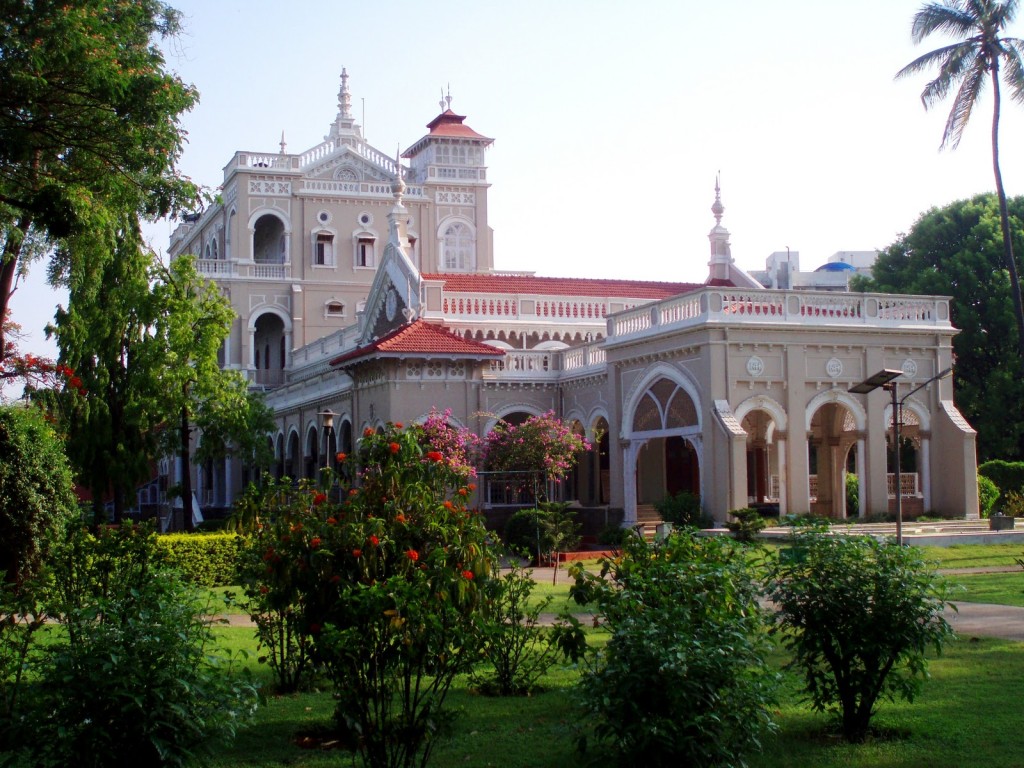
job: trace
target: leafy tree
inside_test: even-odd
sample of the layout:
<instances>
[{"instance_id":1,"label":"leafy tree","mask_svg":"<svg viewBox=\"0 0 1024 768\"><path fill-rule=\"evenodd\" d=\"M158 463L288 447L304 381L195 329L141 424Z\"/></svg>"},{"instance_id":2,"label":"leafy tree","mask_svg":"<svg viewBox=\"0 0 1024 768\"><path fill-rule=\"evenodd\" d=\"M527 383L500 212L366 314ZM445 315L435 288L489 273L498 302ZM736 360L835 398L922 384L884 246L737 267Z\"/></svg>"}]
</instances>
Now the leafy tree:
<instances>
[{"instance_id":1,"label":"leafy tree","mask_svg":"<svg viewBox=\"0 0 1024 768\"><path fill-rule=\"evenodd\" d=\"M1013 20L1018 7L1018 0L946 0L926 3L914 16L911 35L914 43L920 43L935 32L955 37L958 41L922 55L899 71L896 78L906 77L934 67L938 67L938 75L926 85L920 97L926 109L945 99L952 89L957 88L946 124L940 148L957 147L973 111L987 82L991 82L993 93L993 112L991 130L992 159L999 209L1003 265L1008 272L1016 324L1016 341L1018 357L1024 358L1024 307L1013 247L1007 202L999 164L998 130L1001 105L1000 74L1006 82L1014 101L1024 101L1024 65L1021 60L1024 40L1001 35Z\"/></svg>"},{"instance_id":2,"label":"leafy tree","mask_svg":"<svg viewBox=\"0 0 1024 768\"><path fill-rule=\"evenodd\" d=\"M774 702L775 677L763 659L767 650L763 614L757 603L757 589L751 563L736 553L734 543L725 539L701 537L692 528L672 535L663 543L650 545L636 535L624 539L622 556L603 560L599 575L576 565L571 570L576 582L570 592L579 604L597 602L597 612L612 634L604 650L589 658L580 684L585 715L599 743L609 747L612 764L631 767L680 765L697 766L746 765L745 757L760 746L762 736L774 729L769 712Z\"/></svg>"},{"instance_id":3,"label":"leafy tree","mask_svg":"<svg viewBox=\"0 0 1024 768\"><path fill-rule=\"evenodd\" d=\"M71 476L59 439L38 409L15 406L0 407L0 578L16 587L36 572L43 558L47 539L76 508Z\"/></svg>"},{"instance_id":4,"label":"leafy tree","mask_svg":"<svg viewBox=\"0 0 1024 768\"><path fill-rule=\"evenodd\" d=\"M186 528L192 528L191 440L194 428L204 430L211 435L209 445L224 445L228 439L236 438L241 442L254 439L245 430L265 419L266 411L261 402L249 396L247 383L239 372L220 369L219 354L229 333L234 314L230 304L214 283L198 274L192 257L179 257L167 268L161 268L153 293L156 308L153 332L153 350L162 362L157 381L159 414L165 427L161 434L161 446L167 453L178 452L182 469L181 494Z\"/></svg>"},{"instance_id":5,"label":"leafy tree","mask_svg":"<svg viewBox=\"0 0 1024 768\"><path fill-rule=\"evenodd\" d=\"M67 435L67 450L81 483L92 491L95 521L105 520L103 505L108 492L112 495L115 522L120 522L139 482L147 479L156 447L154 375L160 362L152 350L153 304L149 278L155 258L144 245L135 214L130 214L118 228L91 231L66 239L55 260L67 269L60 279L69 287L69 307L58 309L53 330L57 334L60 363L77 372L81 386L63 398L59 408Z\"/></svg>"},{"instance_id":6,"label":"leafy tree","mask_svg":"<svg viewBox=\"0 0 1024 768\"><path fill-rule=\"evenodd\" d=\"M196 90L165 70L163 56L153 39L177 33L180 16L161 0L0 0L0 169L0 319L5 318L17 275L54 240L95 227L107 210L129 211L152 219L193 204L197 190L173 169L184 143L179 117L197 102ZM6 355L5 330L0 326L0 356Z\"/></svg>"},{"instance_id":7,"label":"leafy tree","mask_svg":"<svg viewBox=\"0 0 1024 768\"><path fill-rule=\"evenodd\" d=\"M926 651L932 646L938 652L954 633L941 614L947 604L945 588L916 548L898 546L892 540L881 542L872 537L835 536L811 528L796 534L796 547L804 556L780 563L769 581L768 594L777 605L776 626L793 657L788 667L802 671L805 691L816 711L838 713L845 739L858 743L866 737L879 698L913 700L927 675Z\"/></svg>"},{"instance_id":8,"label":"leafy tree","mask_svg":"<svg viewBox=\"0 0 1024 768\"><path fill-rule=\"evenodd\" d=\"M1020 359L1015 353L1016 332L1007 271L1003 268L998 204L994 195L980 195L924 212L913 227L882 252L872 269L872 279L855 279L854 285L858 290L951 296L951 321L960 331L953 339L955 396L959 408L978 433L979 460L993 458L1019 458L1024 450L1024 418L1020 404L1024 402L1024 384ZM1024 223L1024 197L1009 200L1010 217L1018 233Z\"/></svg>"}]
</instances>

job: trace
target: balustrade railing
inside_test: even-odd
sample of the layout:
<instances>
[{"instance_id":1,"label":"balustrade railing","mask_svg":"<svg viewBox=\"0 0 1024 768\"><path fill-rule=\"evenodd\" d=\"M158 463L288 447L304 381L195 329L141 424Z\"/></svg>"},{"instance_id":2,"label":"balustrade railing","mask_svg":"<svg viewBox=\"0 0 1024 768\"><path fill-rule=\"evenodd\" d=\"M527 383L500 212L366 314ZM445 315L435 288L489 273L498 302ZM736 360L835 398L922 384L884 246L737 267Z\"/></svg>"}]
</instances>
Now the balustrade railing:
<instances>
[{"instance_id":1,"label":"balustrade railing","mask_svg":"<svg viewBox=\"0 0 1024 768\"><path fill-rule=\"evenodd\" d=\"M912 497L920 495L919 486L919 475L915 473L900 472L900 480L901 496L906 497ZM889 498L895 498L896 481L894 472L887 475L887 491Z\"/></svg>"},{"instance_id":2,"label":"balustrade railing","mask_svg":"<svg viewBox=\"0 0 1024 768\"><path fill-rule=\"evenodd\" d=\"M911 324L938 327L950 327L948 299L937 297L896 297L878 294L853 294L836 292L706 289L683 295L616 313L608 318L608 340L646 333L655 328L671 329L704 323L727 322L785 323L807 325L856 325L886 327Z\"/></svg>"},{"instance_id":3,"label":"balustrade railing","mask_svg":"<svg viewBox=\"0 0 1024 768\"><path fill-rule=\"evenodd\" d=\"M533 378L557 373L557 358L560 352L554 351L528 351L506 350L503 358L490 360L488 375L492 377L511 378Z\"/></svg>"}]
</instances>

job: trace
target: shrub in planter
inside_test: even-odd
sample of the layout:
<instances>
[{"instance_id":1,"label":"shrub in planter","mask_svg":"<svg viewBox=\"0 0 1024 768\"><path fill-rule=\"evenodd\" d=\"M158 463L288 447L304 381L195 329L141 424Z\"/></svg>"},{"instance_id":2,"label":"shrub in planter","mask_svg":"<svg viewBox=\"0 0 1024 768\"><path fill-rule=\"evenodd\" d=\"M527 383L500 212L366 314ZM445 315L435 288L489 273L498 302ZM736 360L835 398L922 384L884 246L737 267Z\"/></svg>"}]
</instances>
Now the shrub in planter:
<instances>
[{"instance_id":1,"label":"shrub in planter","mask_svg":"<svg viewBox=\"0 0 1024 768\"><path fill-rule=\"evenodd\" d=\"M999 498L1000 494L998 486L989 478L979 474L978 479L979 505L979 513L982 518L987 518L992 512L995 505Z\"/></svg>"},{"instance_id":2,"label":"shrub in planter","mask_svg":"<svg viewBox=\"0 0 1024 768\"><path fill-rule=\"evenodd\" d=\"M766 527L766 522L757 509L747 508L734 510L729 514L733 519L727 523L727 527L738 541L747 542L753 542L758 533Z\"/></svg>"}]
</instances>

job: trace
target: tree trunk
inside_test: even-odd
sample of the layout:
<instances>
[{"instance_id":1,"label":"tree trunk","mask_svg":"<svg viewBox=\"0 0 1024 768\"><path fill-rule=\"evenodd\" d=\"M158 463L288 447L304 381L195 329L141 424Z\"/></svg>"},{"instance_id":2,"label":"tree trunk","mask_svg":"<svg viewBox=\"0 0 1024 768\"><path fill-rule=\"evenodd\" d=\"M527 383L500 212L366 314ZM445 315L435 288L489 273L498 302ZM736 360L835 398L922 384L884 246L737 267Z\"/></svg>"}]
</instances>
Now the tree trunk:
<instances>
[{"instance_id":1,"label":"tree trunk","mask_svg":"<svg viewBox=\"0 0 1024 768\"><path fill-rule=\"evenodd\" d=\"M1011 291L1017 327L1017 345L1019 358L1024 358L1024 306L1014 253L1010 228L1006 196L1003 186L999 162L998 141L998 127L1000 112L1000 91L998 81L998 69L993 66L992 73L994 92L994 107L991 136L992 146L993 168L999 205L1000 219L1004 252L1004 261L1010 277Z\"/></svg>"},{"instance_id":2,"label":"tree trunk","mask_svg":"<svg viewBox=\"0 0 1024 768\"><path fill-rule=\"evenodd\" d=\"M183 406L181 410L181 421L180 425L181 439L181 494L183 514L183 524L186 531L194 531L192 498L193 494L190 469L189 414L187 406Z\"/></svg>"},{"instance_id":3,"label":"tree trunk","mask_svg":"<svg viewBox=\"0 0 1024 768\"><path fill-rule=\"evenodd\" d=\"M6 357L6 336L4 330L4 322L7 318L7 314L23 243L31 227L32 220L31 216L22 216L18 220L13 229L20 234L12 238L9 234L5 241L3 251L0 255L0 361Z\"/></svg>"}]
</instances>

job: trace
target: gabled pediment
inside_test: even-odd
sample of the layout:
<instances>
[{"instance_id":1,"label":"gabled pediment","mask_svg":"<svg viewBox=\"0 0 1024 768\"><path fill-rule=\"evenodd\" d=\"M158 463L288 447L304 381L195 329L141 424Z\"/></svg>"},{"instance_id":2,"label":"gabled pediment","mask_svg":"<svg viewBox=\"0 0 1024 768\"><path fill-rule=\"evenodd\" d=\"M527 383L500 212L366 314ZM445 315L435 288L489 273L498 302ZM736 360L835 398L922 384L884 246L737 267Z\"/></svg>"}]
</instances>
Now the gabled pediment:
<instances>
[{"instance_id":1,"label":"gabled pediment","mask_svg":"<svg viewBox=\"0 0 1024 768\"><path fill-rule=\"evenodd\" d=\"M393 332L399 328L412 322L420 315L420 291L421 275L403 249L395 240L401 239L393 232L386 245L365 305L359 343L360 347Z\"/></svg>"},{"instance_id":2,"label":"gabled pediment","mask_svg":"<svg viewBox=\"0 0 1024 768\"><path fill-rule=\"evenodd\" d=\"M393 173L382 165L373 162L362 156L350 146L344 145L333 153L323 158L315 164L304 170L304 175L308 178L323 180L334 180L360 182L391 182L394 177Z\"/></svg>"}]
</instances>

